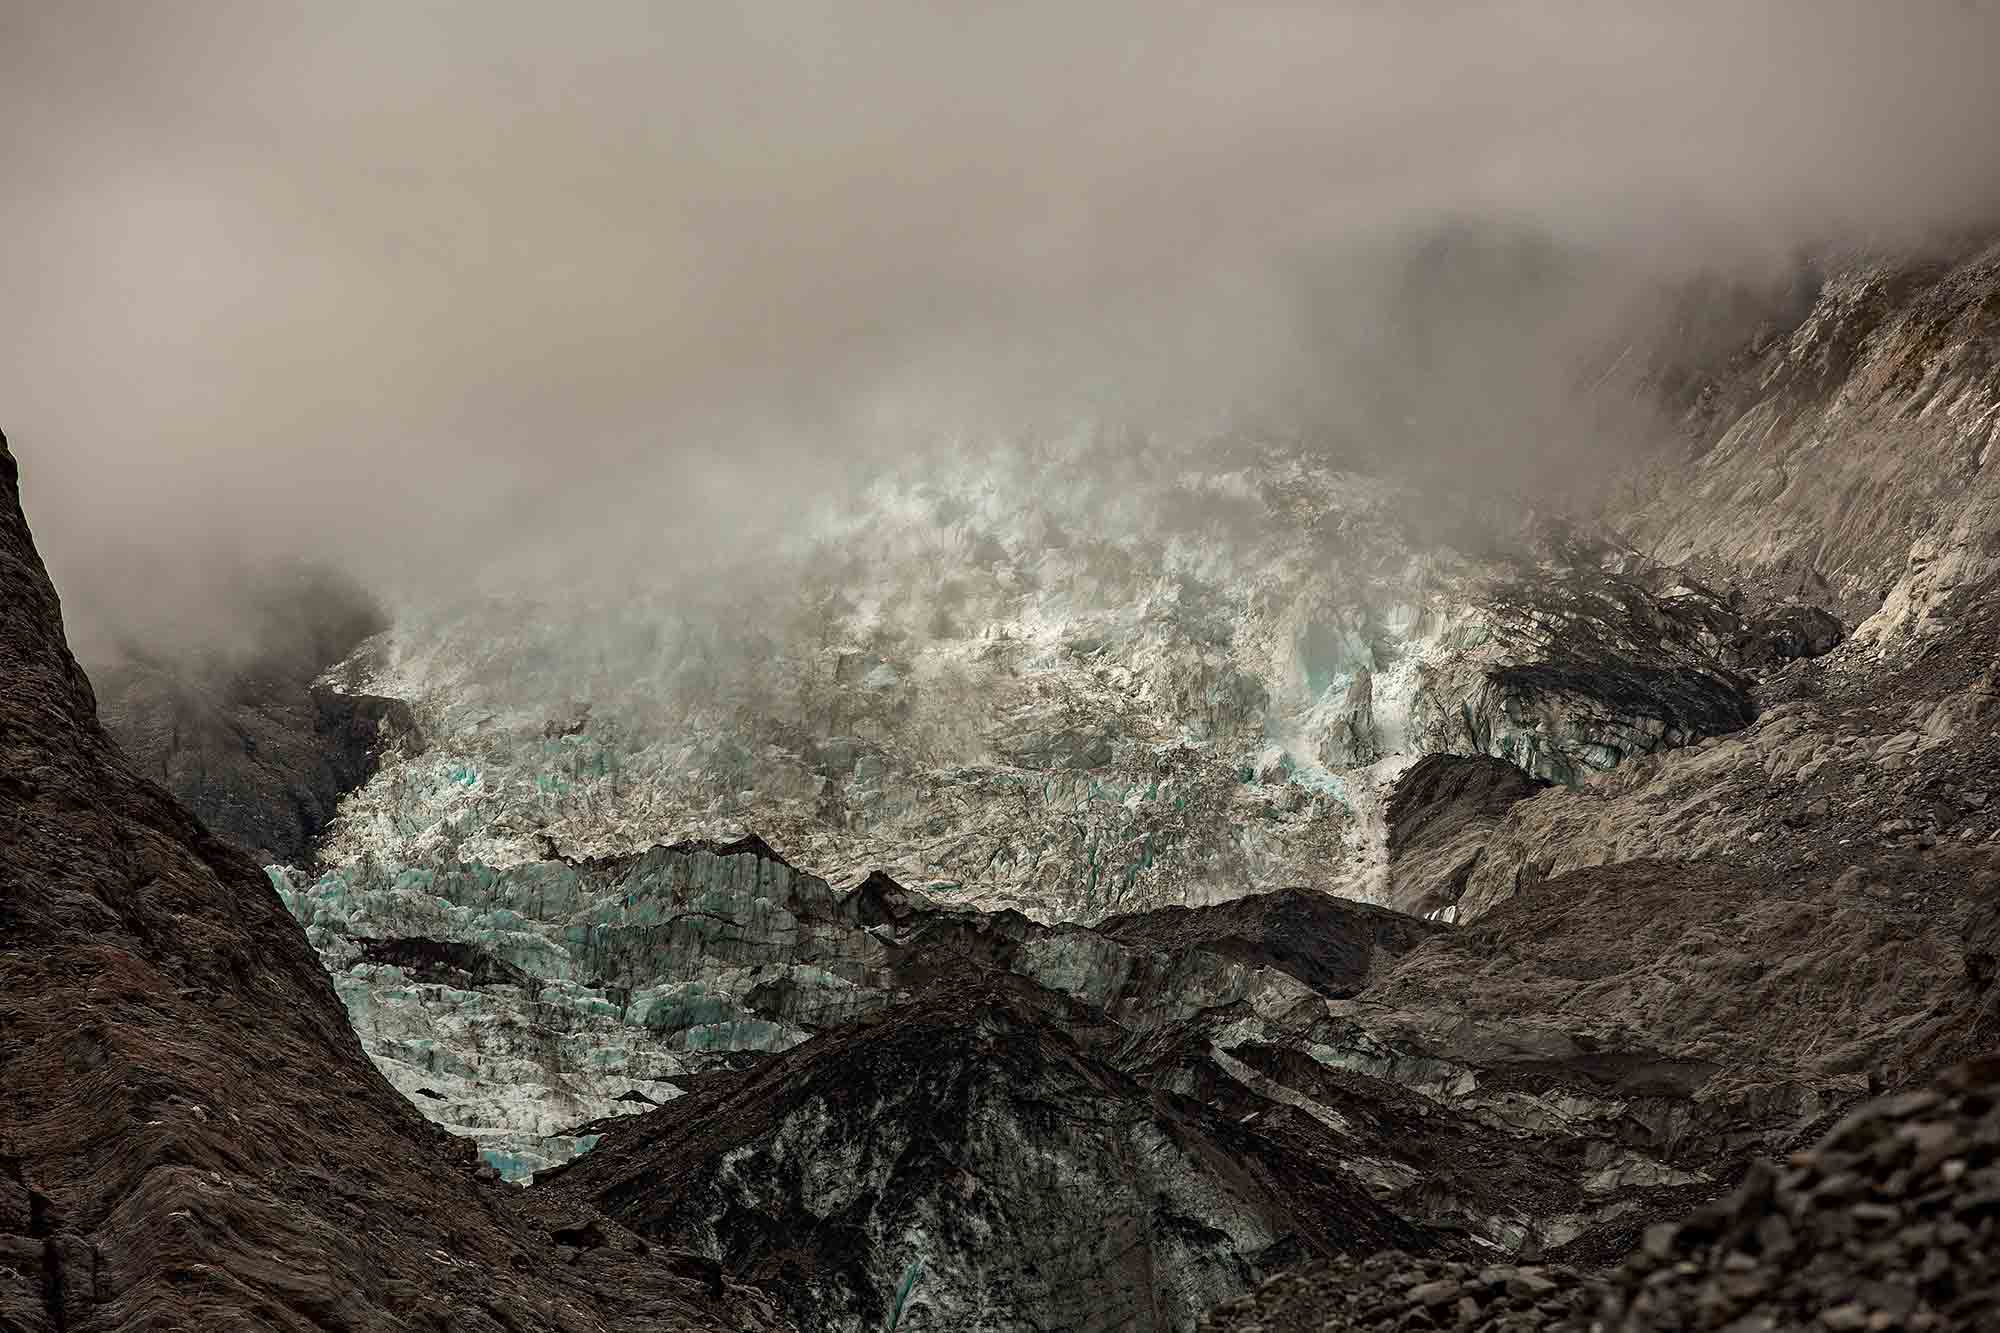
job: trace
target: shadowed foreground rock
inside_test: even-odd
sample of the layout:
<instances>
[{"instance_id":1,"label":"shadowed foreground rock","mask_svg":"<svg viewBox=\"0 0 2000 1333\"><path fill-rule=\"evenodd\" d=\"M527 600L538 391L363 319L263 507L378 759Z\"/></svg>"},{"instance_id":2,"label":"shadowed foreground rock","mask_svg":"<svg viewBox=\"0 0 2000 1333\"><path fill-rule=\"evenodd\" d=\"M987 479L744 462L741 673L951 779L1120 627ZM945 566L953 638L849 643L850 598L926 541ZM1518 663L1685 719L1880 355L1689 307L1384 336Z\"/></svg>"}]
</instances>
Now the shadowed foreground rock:
<instances>
[{"instance_id":1,"label":"shadowed foreground rock","mask_svg":"<svg viewBox=\"0 0 2000 1333\"><path fill-rule=\"evenodd\" d=\"M1688 1216L1649 1228L1639 1249L1606 1278L1585 1279L1569 1268L1455 1263L1396 1254L1327 1262L1279 1278L1214 1312L1201 1326L1210 1333L1303 1333L1310 1331L1428 1328L1524 1333L1543 1328L1638 1333L1672 1329L1770 1333L1816 1330L1967 1330L2000 1327L2000 1059L1954 1067L1932 1087L1873 1101L1844 1119L1810 1149L1777 1166L1757 1162L1731 1195Z\"/></svg>"},{"instance_id":2,"label":"shadowed foreground rock","mask_svg":"<svg viewBox=\"0 0 2000 1333\"><path fill-rule=\"evenodd\" d=\"M91 687L63 642L59 608L20 509L15 458L0 442L0 1071L0 1328L36 1333L131 1329L566 1330L771 1327L754 1293L711 1299L707 1282L678 1275L667 1257L607 1222L595 1222L611 1240L573 1267L558 1240L586 1219L529 1210L530 1202L476 1178L472 1148L427 1123L387 1085L363 1054L318 961L259 869L129 768L98 724Z\"/></svg>"},{"instance_id":3,"label":"shadowed foreground rock","mask_svg":"<svg viewBox=\"0 0 2000 1333\"><path fill-rule=\"evenodd\" d=\"M1380 1206L1347 1171L1333 1136L1243 1124L1198 1100L1144 1087L1067 1035L1105 1025L1103 1016L1016 977L946 985L770 1060L750 1075L710 1074L671 1107L610 1127L606 1145L552 1174L558 1195L598 1206L644 1235L713 1253L729 1273L781 1293L802 1326L828 1330L1017 1328L1146 1330L1191 1327L1202 1312L1262 1276L1310 1255L1434 1245L1434 1236Z\"/></svg>"}]
</instances>

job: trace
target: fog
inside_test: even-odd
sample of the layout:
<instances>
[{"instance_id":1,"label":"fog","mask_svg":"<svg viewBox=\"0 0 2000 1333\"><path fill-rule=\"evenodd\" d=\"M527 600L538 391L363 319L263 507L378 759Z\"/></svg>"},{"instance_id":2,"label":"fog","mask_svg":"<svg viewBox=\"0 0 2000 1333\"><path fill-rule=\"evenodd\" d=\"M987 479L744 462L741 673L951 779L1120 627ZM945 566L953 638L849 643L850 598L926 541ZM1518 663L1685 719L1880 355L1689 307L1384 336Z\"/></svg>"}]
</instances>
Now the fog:
<instances>
[{"instance_id":1,"label":"fog","mask_svg":"<svg viewBox=\"0 0 2000 1333\"><path fill-rule=\"evenodd\" d=\"M449 4L5 4L0 9L0 277L13 353L0 362L0 421L22 463L31 516L86 657L129 635L228 638L244 570L323 560L394 596L446 591L523 554L740 552L881 462L939 440L1019 436L1087 420L1191 437L1253 419L1352 444L1390 430L1519 485L1550 457L1617 445L1600 418L1565 414L1578 366L1603 357L1670 284L1699 272L1780 288L1805 251L1914 244L2000 217L2000 6L1956 0L1234 4L1091 3Z\"/></svg>"}]
</instances>

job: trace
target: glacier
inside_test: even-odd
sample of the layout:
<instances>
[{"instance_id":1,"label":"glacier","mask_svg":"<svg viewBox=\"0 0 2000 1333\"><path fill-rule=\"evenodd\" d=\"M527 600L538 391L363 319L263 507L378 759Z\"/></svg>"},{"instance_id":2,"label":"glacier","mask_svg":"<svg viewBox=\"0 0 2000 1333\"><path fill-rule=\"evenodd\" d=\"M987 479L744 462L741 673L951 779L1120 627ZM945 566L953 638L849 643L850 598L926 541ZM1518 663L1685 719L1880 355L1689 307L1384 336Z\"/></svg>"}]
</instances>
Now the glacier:
<instances>
[{"instance_id":1,"label":"glacier","mask_svg":"<svg viewBox=\"0 0 2000 1333\"><path fill-rule=\"evenodd\" d=\"M1392 906L1383 804L1394 779L1424 753L1491 754L1561 782L1744 724L1749 709L1729 665L1749 627L1721 598L1600 534L1578 532L1504 496L1422 496L1280 443L1187 446L1170 466L1076 443L948 452L878 477L858 504L806 516L754 575L724 566L635 581L627 598L587 605L520 588L410 609L324 678L326 687L406 701L416 722L345 801L311 868L272 866L271 877L325 962L371 1056L429 1117L478 1140L497 1170L519 1179L587 1148L589 1121L671 1101L678 1077L803 1042L815 1028L893 999L870 981L888 925L841 921L835 884L886 883L936 905L1074 923L1294 886ZM747 883L711 850L756 835L781 852L782 882Z\"/></svg>"}]
</instances>

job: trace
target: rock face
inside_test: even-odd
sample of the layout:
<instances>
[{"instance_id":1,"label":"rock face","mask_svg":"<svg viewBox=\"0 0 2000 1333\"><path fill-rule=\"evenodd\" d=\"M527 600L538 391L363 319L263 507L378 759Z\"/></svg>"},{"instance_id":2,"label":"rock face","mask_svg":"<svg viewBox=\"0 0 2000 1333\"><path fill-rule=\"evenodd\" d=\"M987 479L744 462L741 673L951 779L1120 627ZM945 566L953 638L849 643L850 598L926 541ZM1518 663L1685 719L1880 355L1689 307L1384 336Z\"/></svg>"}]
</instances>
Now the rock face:
<instances>
[{"instance_id":1,"label":"rock face","mask_svg":"<svg viewBox=\"0 0 2000 1333\"><path fill-rule=\"evenodd\" d=\"M1981 534L1994 530L1999 493L2000 387L1992 352L2000 278L2000 246L1990 243L1938 257L1869 259L1836 264L1821 278L1816 298L1784 333L1706 379L1688 422L1693 458L1672 464L1619 525L1666 563L1694 562L1740 585L1824 606L1854 624L1869 644L1893 648L1947 624L2000 569Z\"/></svg>"},{"instance_id":2,"label":"rock face","mask_svg":"<svg viewBox=\"0 0 2000 1333\"><path fill-rule=\"evenodd\" d=\"M363 594L328 573L306 569L261 590L252 603L252 648L238 653L161 659L137 653L96 675L101 720L139 772L166 787L210 828L264 863L306 865L341 799L373 775L380 754L394 741L414 742L414 717L402 701L313 685L316 678L385 626L382 615Z\"/></svg>"},{"instance_id":3,"label":"rock face","mask_svg":"<svg viewBox=\"0 0 2000 1333\"><path fill-rule=\"evenodd\" d=\"M1341 1011L1354 1049L1380 1052L1362 1068L1420 1084L1432 1098L1518 1130L1562 1129L1596 1140L1614 1180L1625 1152L1636 1152L1665 1178L1713 1173L1746 1143L1777 1147L1801 1125L1872 1090L1922 1076L1933 1061L1924 1053L1963 1036L1983 998L1965 975L1968 924L1980 919L1995 885L1991 856L1970 852L1939 858L1886 858L1875 866L1877 893L1860 888L1853 877L1826 871L1788 883L1714 863L1635 862L1569 873L1513 898L1488 915L1413 952Z\"/></svg>"},{"instance_id":4,"label":"rock face","mask_svg":"<svg viewBox=\"0 0 2000 1333\"><path fill-rule=\"evenodd\" d=\"M1853 871L1857 888L1873 882L1870 864L1879 851L1925 851L1944 843L1994 856L2000 835L1991 770L2000 753L1990 722L1999 715L1989 673L1993 641L2000 630L2000 600L1991 584L1954 627L1931 632L1927 652L1913 659L1880 659L1866 643L1853 642L1814 662L1797 662L1766 677L1766 703L1753 725L1697 746L1641 759L1568 789L1550 789L1507 808L1459 888L1460 919L1472 920L1542 879L1573 869L1643 857L1719 859L1756 866L1785 881Z\"/></svg>"},{"instance_id":5,"label":"rock face","mask_svg":"<svg viewBox=\"0 0 2000 1333\"><path fill-rule=\"evenodd\" d=\"M1513 805L1547 786L1513 765L1492 758L1439 755L1427 756L1403 775L1393 790L1387 808L1390 904L1420 916L1456 920L1458 903L1502 817Z\"/></svg>"},{"instance_id":6,"label":"rock face","mask_svg":"<svg viewBox=\"0 0 2000 1333\"><path fill-rule=\"evenodd\" d=\"M58 606L20 510L16 459L0 441L0 794L0 1215L0 1325L36 1333L173 1328L708 1328L773 1326L753 1292L720 1301L610 1222L603 1265L567 1266L554 1234L572 1223L476 1179L472 1150L425 1121L370 1066L312 950L254 864L133 771L98 724L92 688L64 645Z\"/></svg>"},{"instance_id":7,"label":"rock face","mask_svg":"<svg viewBox=\"0 0 2000 1333\"><path fill-rule=\"evenodd\" d=\"M642 1234L712 1253L728 1272L780 1294L801 1325L828 1330L1038 1327L1079 1329L1188 1329L1211 1306L1299 1256L1429 1243L1428 1235L1378 1205L1328 1150L1308 1156L1297 1140L1241 1124L1196 1100L1147 1089L1088 1048L1100 1015L1025 982L946 983L740 1075L709 1075L671 1110L611 1129L608 1147L563 1169L555 1187L566 1196L594 1202Z\"/></svg>"},{"instance_id":8,"label":"rock face","mask_svg":"<svg viewBox=\"0 0 2000 1333\"><path fill-rule=\"evenodd\" d=\"M1152 912L1108 918L1096 924L1095 933L1130 949L1178 952L1198 950L1249 968L1273 968L1332 998L1355 995L1377 971L1438 932L1395 912L1368 909L1311 892L1296 889L1235 900L1206 909L1164 908Z\"/></svg>"}]
</instances>

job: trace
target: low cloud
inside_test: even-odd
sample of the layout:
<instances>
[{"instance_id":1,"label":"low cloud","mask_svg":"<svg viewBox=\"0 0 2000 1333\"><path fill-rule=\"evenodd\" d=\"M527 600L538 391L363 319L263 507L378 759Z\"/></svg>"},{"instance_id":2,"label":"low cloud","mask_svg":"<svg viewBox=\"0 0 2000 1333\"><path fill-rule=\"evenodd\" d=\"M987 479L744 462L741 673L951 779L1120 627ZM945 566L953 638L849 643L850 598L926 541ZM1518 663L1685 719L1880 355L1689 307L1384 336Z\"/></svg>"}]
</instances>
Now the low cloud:
<instances>
[{"instance_id":1,"label":"low cloud","mask_svg":"<svg viewBox=\"0 0 2000 1333\"><path fill-rule=\"evenodd\" d=\"M24 462L32 517L86 643L167 619L196 635L230 620L230 570L303 558L330 561L381 587L445 589L524 552L704 550L758 532L901 450L951 434L1031 433L1083 418L1193 434L1248 417L1356 439L1397 429L1498 466L1576 444L1564 408L1579 365L1663 284L1705 271L1781 287L1802 249L1911 244L2000 217L1998 8L1959 0L1256 5L1150 3L657 5L199 3L170 7L77 3L0 9L0 111L8 128L0 285L16 334L0 379L0 417Z\"/></svg>"}]
</instances>

